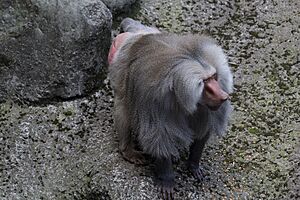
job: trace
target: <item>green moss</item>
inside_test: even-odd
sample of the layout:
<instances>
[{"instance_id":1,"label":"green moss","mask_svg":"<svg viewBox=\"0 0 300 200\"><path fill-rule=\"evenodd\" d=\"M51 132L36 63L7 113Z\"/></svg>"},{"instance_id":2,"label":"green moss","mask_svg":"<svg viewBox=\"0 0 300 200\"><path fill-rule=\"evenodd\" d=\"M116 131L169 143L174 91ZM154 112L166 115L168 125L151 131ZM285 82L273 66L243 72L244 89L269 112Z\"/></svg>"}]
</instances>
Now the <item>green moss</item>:
<instances>
[{"instance_id":1,"label":"green moss","mask_svg":"<svg viewBox=\"0 0 300 200\"><path fill-rule=\"evenodd\" d=\"M256 134L260 131L255 127L252 127L247 130L252 134Z\"/></svg>"},{"instance_id":2,"label":"green moss","mask_svg":"<svg viewBox=\"0 0 300 200\"><path fill-rule=\"evenodd\" d=\"M74 114L73 110L69 109L67 110L66 110L62 113L66 116L72 116Z\"/></svg>"}]
</instances>

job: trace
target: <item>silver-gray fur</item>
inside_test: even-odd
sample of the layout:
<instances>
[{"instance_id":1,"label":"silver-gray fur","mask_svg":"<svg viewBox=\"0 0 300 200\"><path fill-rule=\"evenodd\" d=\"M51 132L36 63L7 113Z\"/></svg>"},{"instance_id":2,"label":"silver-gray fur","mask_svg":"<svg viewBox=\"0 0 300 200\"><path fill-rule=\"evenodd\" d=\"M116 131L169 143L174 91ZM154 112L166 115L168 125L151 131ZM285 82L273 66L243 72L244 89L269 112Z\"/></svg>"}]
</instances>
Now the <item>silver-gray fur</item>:
<instances>
[{"instance_id":1,"label":"silver-gray fur","mask_svg":"<svg viewBox=\"0 0 300 200\"><path fill-rule=\"evenodd\" d=\"M157 28L153 27L149 27L142 24L138 21L134 20L130 18L124 18L126 19L122 20L121 25L122 31L126 32L137 33L142 33L140 32L149 33L158 33L160 32Z\"/></svg>"},{"instance_id":2,"label":"silver-gray fur","mask_svg":"<svg viewBox=\"0 0 300 200\"><path fill-rule=\"evenodd\" d=\"M118 50L116 58L109 67L109 77L114 91L115 99L115 122L116 130L120 137L120 149L126 149L128 145L136 141L145 153L157 158L166 157L179 157L180 151L189 147L194 138L202 139L207 133L211 134L224 135L229 117L232 108L228 99L217 111L212 111L205 106L201 105L202 92L204 87L203 81L216 73L218 77L218 82L223 90L228 93L231 93L233 89L232 75L229 68L226 56L214 40L206 36L190 35L181 36L172 34L154 32L147 34L137 34L127 39L123 46ZM132 24L122 21L123 31L129 31L134 32L140 28L132 29Z\"/></svg>"}]
</instances>

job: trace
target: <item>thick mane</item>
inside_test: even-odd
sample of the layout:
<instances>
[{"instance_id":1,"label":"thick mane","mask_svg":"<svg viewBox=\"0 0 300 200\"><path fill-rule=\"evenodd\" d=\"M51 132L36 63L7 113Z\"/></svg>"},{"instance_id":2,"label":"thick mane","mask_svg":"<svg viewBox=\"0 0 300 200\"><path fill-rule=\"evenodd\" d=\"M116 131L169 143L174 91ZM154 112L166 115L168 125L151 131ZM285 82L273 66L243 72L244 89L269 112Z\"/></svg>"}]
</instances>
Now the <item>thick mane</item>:
<instances>
[{"instance_id":1,"label":"thick mane","mask_svg":"<svg viewBox=\"0 0 300 200\"><path fill-rule=\"evenodd\" d=\"M202 138L209 130L221 136L225 131L229 115L232 109L229 103L224 103L218 111L211 111L206 108L199 108L198 104L201 100L203 88L202 81L217 72L222 89L227 91L231 91L232 85L230 73L226 57L220 47L215 44L214 40L201 36L190 35L184 36L180 36L172 34L149 34L132 39L133 42L129 41L123 48L122 55L119 55L119 60L111 66L118 69L120 66L127 67L120 70L119 76L125 76L119 87L126 87L126 93L125 100L130 106L130 120L141 146L146 153L160 157L164 157L169 156L178 157L180 149L188 147L194 136ZM140 66L140 63L147 63L147 65Z\"/></svg>"}]
</instances>

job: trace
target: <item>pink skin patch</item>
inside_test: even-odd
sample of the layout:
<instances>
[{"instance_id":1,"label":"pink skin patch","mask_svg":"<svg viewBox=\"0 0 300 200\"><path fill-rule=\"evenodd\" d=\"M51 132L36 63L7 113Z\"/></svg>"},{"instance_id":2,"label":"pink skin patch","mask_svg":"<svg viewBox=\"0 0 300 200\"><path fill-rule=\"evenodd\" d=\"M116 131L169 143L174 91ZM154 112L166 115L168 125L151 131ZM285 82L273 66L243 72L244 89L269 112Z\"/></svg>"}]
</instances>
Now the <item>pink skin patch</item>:
<instances>
[{"instance_id":1,"label":"pink skin patch","mask_svg":"<svg viewBox=\"0 0 300 200\"><path fill-rule=\"evenodd\" d=\"M128 36L132 34L128 32L124 32L126 33L122 33L118 35L116 35L118 36L114 39L109 51L108 60L109 65L111 64L116 54L117 50L121 47L124 42L128 37Z\"/></svg>"},{"instance_id":2,"label":"pink skin patch","mask_svg":"<svg viewBox=\"0 0 300 200\"><path fill-rule=\"evenodd\" d=\"M136 32L132 33L133 32L128 32L122 33L116 36L116 37L113 41L112 45L111 45L108 57L108 61L109 65L113 62L114 58L116 55L116 53L121 47L128 38L134 35L140 34L144 35L149 34L155 34L160 33L160 31L154 28L153 29L147 30L140 30Z\"/></svg>"}]
</instances>

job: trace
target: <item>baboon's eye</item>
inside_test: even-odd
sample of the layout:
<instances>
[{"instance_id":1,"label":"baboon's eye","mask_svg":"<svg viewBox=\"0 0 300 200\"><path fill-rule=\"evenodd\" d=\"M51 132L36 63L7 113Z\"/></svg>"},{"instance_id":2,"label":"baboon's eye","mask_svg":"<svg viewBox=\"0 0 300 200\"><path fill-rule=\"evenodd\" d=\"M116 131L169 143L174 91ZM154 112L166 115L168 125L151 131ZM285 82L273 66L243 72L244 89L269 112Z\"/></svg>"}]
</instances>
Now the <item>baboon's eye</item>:
<instances>
[{"instance_id":1,"label":"baboon's eye","mask_svg":"<svg viewBox=\"0 0 300 200\"><path fill-rule=\"evenodd\" d=\"M218 77L216 72L212 77L213 79L218 80Z\"/></svg>"},{"instance_id":2,"label":"baboon's eye","mask_svg":"<svg viewBox=\"0 0 300 200\"><path fill-rule=\"evenodd\" d=\"M202 81L205 83L209 80L213 79L216 80L218 79L216 78L218 78L216 73L214 74L210 77Z\"/></svg>"}]
</instances>

